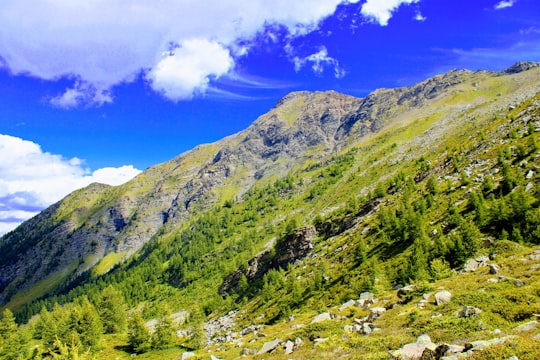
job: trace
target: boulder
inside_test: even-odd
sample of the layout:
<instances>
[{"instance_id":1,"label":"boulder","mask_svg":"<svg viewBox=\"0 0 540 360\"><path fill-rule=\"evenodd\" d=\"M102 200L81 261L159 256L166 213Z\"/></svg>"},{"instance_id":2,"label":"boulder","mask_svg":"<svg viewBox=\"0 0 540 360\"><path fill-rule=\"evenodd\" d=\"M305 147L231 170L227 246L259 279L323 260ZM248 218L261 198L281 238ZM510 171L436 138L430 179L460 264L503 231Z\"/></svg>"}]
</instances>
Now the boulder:
<instances>
[{"instance_id":1,"label":"boulder","mask_svg":"<svg viewBox=\"0 0 540 360\"><path fill-rule=\"evenodd\" d=\"M435 300L437 305L442 305L442 304L450 302L452 296L450 292L446 290L442 290L444 291L440 291L435 294Z\"/></svg>"},{"instance_id":2,"label":"boulder","mask_svg":"<svg viewBox=\"0 0 540 360\"><path fill-rule=\"evenodd\" d=\"M492 274L496 274L498 273L500 269L498 265L496 264L490 264L489 267L489 273Z\"/></svg>"},{"instance_id":3,"label":"boulder","mask_svg":"<svg viewBox=\"0 0 540 360\"><path fill-rule=\"evenodd\" d=\"M294 350L294 345L295 345L292 341L288 340L285 344L285 354L291 354Z\"/></svg>"},{"instance_id":4,"label":"boulder","mask_svg":"<svg viewBox=\"0 0 540 360\"><path fill-rule=\"evenodd\" d=\"M362 306L370 304L374 304L375 302L374 294L370 292L365 292L361 293L358 301L361 305Z\"/></svg>"},{"instance_id":5,"label":"boulder","mask_svg":"<svg viewBox=\"0 0 540 360\"><path fill-rule=\"evenodd\" d=\"M276 349L279 345L281 341L279 338L269 342L265 342L262 347L257 353L257 355L264 354L268 353Z\"/></svg>"},{"instance_id":6,"label":"boulder","mask_svg":"<svg viewBox=\"0 0 540 360\"><path fill-rule=\"evenodd\" d=\"M331 320L332 318L331 314L327 312L326 312L319 314L315 316L311 323L316 323L324 321Z\"/></svg>"},{"instance_id":7,"label":"boulder","mask_svg":"<svg viewBox=\"0 0 540 360\"><path fill-rule=\"evenodd\" d=\"M372 321L376 319L386 312L386 309L383 307L376 307L370 309L369 321Z\"/></svg>"},{"instance_id":8,"label":"boulder","mask_svg":"<svg viewBox=\"0 0 540 360\"><path fill-rule=\"evenodd\" d=\"M401 349L391 352L391 354L394 359L407 360L416 360L421 359L425 349L429 349L428 353L435 352L437 348L437 345L433 343L428 335L424 334L418 338L416 343L412 343L404 345Z\"/></svg>"},{"instance_id":9,"label":"boulder","mask_svg":"<svg viewBox=\"0 0 540 360\"><path fill-rule=\"evenodd\" d=\"M538 321L534 320L536 321L531 321L518 326L514 328L514 331L519 332L528 332L534 330L535 330L538 325Z\"/></svg>"},{"instance_id":10,"label":"boulder","mask_svg":"<svg viewBox=\"0 0 540 360\"><path fill-rule=\"evenodd\" d=\"M463 271L468 272L474 272L478 269L479 265L477 261L474 259L470 259L464 264Z\"/></svg>"},{"instance_id":11,"label":"boulder","mask_svg":"<svg viewBox=\"0 0 540 360\"><path fill-rule=\"evenodd\" d=\"M355 306L357 302L354 300L349 300L340 306L339 311L341 312L348 308Z\"/></svg>"},{"instance_id":12,"label":"boulder","mask_svg":"<svg viewBox=\"0 0 540 360\"><path fill-rule=\"evenodd\" d=\"M458 312L458 317L468 318L469 317L475 317L479 315L482 311L481 309L471 306L464 306L462 310Z\"/></svg>"},{"instance_id":13,"label":"boulder","mask_svg":"<svg viewBox=\"0 0 540 360\"><path fill-rule=\"evenodd\" d=\"M183 352L181 356L181 360L183 360L195 357L196 356L195 353L191 352Z\"/></svg>"}]
</instances>

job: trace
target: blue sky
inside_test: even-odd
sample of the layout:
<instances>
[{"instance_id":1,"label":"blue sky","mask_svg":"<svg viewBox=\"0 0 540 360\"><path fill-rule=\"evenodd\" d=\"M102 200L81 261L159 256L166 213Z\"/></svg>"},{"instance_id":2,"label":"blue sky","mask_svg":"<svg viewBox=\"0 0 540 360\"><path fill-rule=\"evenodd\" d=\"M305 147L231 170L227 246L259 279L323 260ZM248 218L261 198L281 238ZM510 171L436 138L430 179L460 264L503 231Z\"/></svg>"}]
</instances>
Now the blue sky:
<instances>
[{"instance_id":1,"label":"blue sky","mask_svg":"<svg viewBox=\"0 0 540 360\"><path fill-rule=\"evenodd\" d=\"M520 60L540 61L540 1L536 0L298 0L294 1L234 0L161 0L97 0L89 1L3 0L0 4L0 234L77 188L95 181L116 184L124 182L151 165L166 161L198 144L212 142L242 130L289 92L299 90L334 90L361 97L378 88L405 86L454 68L501 70Z\"/></svg>"}]
</instances>

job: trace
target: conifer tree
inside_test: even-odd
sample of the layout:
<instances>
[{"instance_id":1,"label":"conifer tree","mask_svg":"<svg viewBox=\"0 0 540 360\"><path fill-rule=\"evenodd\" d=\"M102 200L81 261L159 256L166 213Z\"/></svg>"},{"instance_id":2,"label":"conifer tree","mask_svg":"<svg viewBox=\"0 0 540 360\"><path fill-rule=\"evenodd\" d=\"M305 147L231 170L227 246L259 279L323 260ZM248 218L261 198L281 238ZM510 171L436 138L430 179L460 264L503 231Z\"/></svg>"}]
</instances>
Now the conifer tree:
<instances>
[{"instance_id":1,"label":"conifer tree","mask_svg":"<svg viewBox=\"0 0 540 360\"><path fill-rule=\"evenodd\" d=\"M102 291L97 308L100 318L103 324L103 330L105 334L122 333L125 329L127 324L126 305L122 294L111 285L110 285Z\"/></svg>"},{"instance_id":2,"label":"conifer tree","mask_svg":"<svg viewBox=\"0 0 540 360\"><path fill-rule=\"evenodd\" d=\"M155 331L151 338L152 348L157 349L164 349L168 348L173 345L174 340L175 336L175 331L174 331L171 319L167 316L160 318L156 326Z\"/></svg>"},{"instance_id":3,"label":"conifer tree","mask_svg":"<svg viewBox=\"0 0 540 360\"><path fill-rule=\"evenodd\" d=\"M150 334L148 328L147 328L141 315L139 312L134 312L131 316L128 321L128 345L136 352L140 353L144 352L148 350L150 346Z\"/></svg>"},{"instance_id":4,"label":"conifer tree","mask_svg":"<svg viewBox=\"0 0 540 360\"><path fill-rule=\"evenodd\" d=\"M2 313L0 320L0 359L13 360L26 358L28 350L28 338L25 331L19 329L15 321L13 314L9 309L5 309Z\"/></svg>"},{"instance_id":5,"label":"conifer tree","mask_svg":"<svg viewBox=\"0 0 540 360\"><path fill-rule=\"evenodd\" d=\"M98 313L94 306L89 302L87 298L83 298L81 305L76 306L70 311L68 327L69 327L71 334L77 334L83 347L92 347L94 348L98 346L103 332L103 327ZM66 344L69 339L64 339Z\"/></svg>"}]
</instances>

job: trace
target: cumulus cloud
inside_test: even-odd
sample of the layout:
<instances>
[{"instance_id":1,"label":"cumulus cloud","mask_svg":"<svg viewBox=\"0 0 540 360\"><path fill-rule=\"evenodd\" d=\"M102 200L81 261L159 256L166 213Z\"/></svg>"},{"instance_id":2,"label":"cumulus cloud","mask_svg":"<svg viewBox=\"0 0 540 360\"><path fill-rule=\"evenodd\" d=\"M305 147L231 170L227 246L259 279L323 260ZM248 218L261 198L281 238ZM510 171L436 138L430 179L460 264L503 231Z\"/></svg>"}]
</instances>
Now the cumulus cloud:
<instances>
[{"instance_id":1,"label":"cumulus cloud","mask_svg":"<svg viewBox=\"0 0 540 360\"><path fill-rule=\"evenodd\" d=\"M66 109L76 108L84 105L89 106L91 105L100 106L106 103L112 103L112 99L110 92L107 88L99 88L87 82L81 81L77 81L72 88L67 88L63 94L48 99L51 104L56 107Z\"/></svg>"},{"instance_id":2,"label":"cumulus cloud","mask_svg":"<svg viewBox=\"0 0 540 360\"><path fill-rule=\"evenodd\" d=\"M359 0L297 0L293 2L286 0L237 0L219 1L165 0L150 2L146 0L97 0L84 2L39 0L3 0L0 5L0 58L14 75L23 74L49 80L65 77L76 79L73 86L49 101L56 106L69 108L88 103L98 105L112 101L109 91L114 85L131 81L144 74L153 88L174 100L189 98L192 93L205 91L213 79L225 74L234 68L235 56L244 56L251 50L237 44L253 38L269 24L278 24L286 28L291 36L298 36L315 29L322 19L333 14L340 3L357 3ZM195 70L192 75L180 69L181 65ZM170 43L179 45L170 52ZM165 58L160 54L169 51ZM219 55L214 59L208 56Z\"/></svg>"},{"instance_id":3,"label":"cumulus cloud","mask_svg":"<svg viewBox=\"0 0 540 360\"><path fill-rule=\"evenodd\" d=\"M362 6L361 11L362 15L378 23L382 26L388 25L388 22L392 16L392 13L397 9L403 4L410 4L419 2L421 0L367 0Z\"/></svg>"},{"instance_id":4,"label":"cumulus cloud","mask_svg":"<svg viewBox=\"0 0 540 360\"><path fill-rule=\"evenodd\" d=\"M159 61L147 77L151 82L153 88L157 91L162 93L168 98L173 100L190 99L195 91L203 93L207 88L211 78L217 78L229 72L233 65L233 60L228 49L217 43L209 41L205 39L194 39L185 42L171 51L165 53L163 59Z\"/></svg>"},{"instance_id":5,"label":"cumulus cloud","mask_svg":"<svg viewBox=\"0 0 540 360\"><path fill-rule=\"evenodd\" d=\"M36 214L41 210L62 198L74 190L88 185L93 182L99 182L111 185L118 185L127 181L139 174L139 170L130 165L117 168L103 168L93 172L83 167L83 161L77 158L66 159L59 155L44 152L38 144L12 136L0 134L0 234L15 228L18 224Z\"/></svg>"},{"instance_id":6,"label":"cumulus cloud","mask_svg":"<svg viewBox=\"0 0 540 360\"><path fill-rule=\"evenodd\" d=\"M310 63L312 69L316 74L321 75L324 71L325 68L329 66L333 68L334 72L334 76L337 78L341 78L345 75L345 71L340 67L339 63L336 59L329 56L326 47L322 46L319 51L308 56L303 58L298 57L294 57L293 61L297 72L301 70L307 63Z\"/></svg>"},{"instance_id":7,"label":"cumulus cloud","mask_svg":"<svg viewBox=\"0 0 540 360\"><path fill-rule=\"evenodd\" d=\"M499 2L494 6L494 9L498 10L511 7L514 5L515 1L513 0L503 0Z\"/></svg>"}]
</instances>

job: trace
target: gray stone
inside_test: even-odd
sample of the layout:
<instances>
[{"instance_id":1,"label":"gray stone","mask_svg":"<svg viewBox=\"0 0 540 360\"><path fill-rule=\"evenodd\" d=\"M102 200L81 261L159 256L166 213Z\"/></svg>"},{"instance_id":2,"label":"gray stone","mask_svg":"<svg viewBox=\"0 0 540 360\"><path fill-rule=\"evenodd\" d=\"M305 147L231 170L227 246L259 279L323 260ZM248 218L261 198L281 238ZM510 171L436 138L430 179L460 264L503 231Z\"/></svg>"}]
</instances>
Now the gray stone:
<instances>
[{"instance_id":1,"label":"gray stone","mask_svg":"<svg viewBox=\"0 0 540 360\"><path fill-rule=\"evenodd\" d=\"M395 358L402 360L407 360L420 359L425 350L428 349L433 352L437 349L437 345L433 343L428 335L424 334L418 338L416 343L412 343L404 345L401 349L391 352L391 355Z\"/></svg>"},{"instance_id":2,"label":"gray stone","mask_svg":"<svg viewBox=\"0 0 540 360\"><path fill-rule=\"evenodd\" d=\"M257 353L257 355L268 353L276 349L279 345L281 341L279 338L269 342L265 342L262 347Z\"/></svg>"},{"instance_id":3,"label":"gray stone","mask_svg":"<svg viewBox=\"0 0 540 360\"><path fill-rule=\"evenodd\" d=\"M183 360L191 358L196 356L195 353L191 352L183 352L181 356L181 360Z\"/></svg>"},{"instance_id":4,"label":"gray stone","mask_svg":"<svg viewBox=\"0 0 540 360\"><path fill-rule=\"evenodd\" d=\"M442 305L442 304L450 302L452 296L450 292L446 290L442 290L444 291L440 291L435 294L435 300L437 305Z\"/></svg>"},{"instance_id":5,"label":"gray stone","mask_svg":"<svg viewBox=\"0 0 540 360\"><path fill-rule=\"evenodd\" d=\"M536 321L531 321L518 326L514 328L514 331L519 332L528 332L534 330L535 330L538 325L538 321L534 320Z\"/></svg>"},{"instance_id":6,"label":"gray stone","mask_svg":"<svg viewBox=\"0 0 540 360\"><path fill-rule=\"evenodd\" d=\"M294 350L294 343L290 340L285 343L285 354L291 354Z\"/></svg>"},{"instance_id":7,"label":"gray stone","mask_svg":"<svg viewBox=\"0 0 540 360\"><path fill-rule=\"evenodd\" d=\"M376 308L371 308L370 311L369 319L372 320L376 319L386 312L386 309L383 307L374 307Z\"/></svg>"},{"instance_id":8,"label":"gray stone","mask_svg":"<svg viewBox=\"0 0 540 360\"><path fill-rule=\"evenodd\" d=\"M216 356L212 354L211 357L210 355L211 360L221 360L221 358L219 358Z\"/></svg>"},{"instance_id":9,"label":"gray stone","mask_svg":"<svg viewBox=\"0 0 540 360\"><path fill-rule=\"evenodd\" d=\"M474 259L470 259L464 264L463 271L468 272L474 272L478 269L479 265L477 261Z\"/></svg>"},{"instance_id":10,"label":"gray stone","mask_svg":"<svg viewBox=\"0 0 540 360\"><path fill-rule=\"evenodd\" d=\"M352 307L356 305L356 301L354 300L349 300L340 306L339 311L341 312L348 308Z\"/></svg>"},{"instance_id":11,"label":"gray stone","mask_svg":"<svg viewBox=\"0 0 540 360\"><path fill-rule=\"evenodd\" d=\"M332 318L331 314L327 312L326 312L319 314L315 316L311 323L316 323L324 321L331 320Z\"/></svg>"},{"instance_id":12,"label":"gray stone","mask_svg":"<svg viewBox=\"0 0 540 360\"><path fill-rule=\"evenodd\" d=\"M533 254L529 255L529 260L534 261L540 261L540 254Z\"/></svg>"},{"instance_id":13,"label":"gray stone","mask_svg":"<svg viewBox=\"0 0 540 360\"><path fill-rule=\"evenodd\" d=\"M362 305L373 304L374 302L374 294L373 294L370 292L364 292L360 294L359 301L362 302Z\"/></svg>"},{"instance_id":14,"label":"gray stone","mask_svg":"<svg viewBox=\"0 0 540 360\"><path fill-rule=\"evenodd\" d=\"M482 311L481 309L471 306L464 306L462 310L460 312L459 310L458 316L461 317L467 318L470 317L475 317L479 315Z\"/></svg>"},{"instance_id":15,"label":"gray stone","mask_svg":"<svg viewBox=\"0 0 540 360\"><path fill-rule=\"evenodd\" d=\"M496 264L490 264L489 267L489 273L492 274L496 274L498 273L500 269L498 265Z\"/></svg>"}]
</instances>

